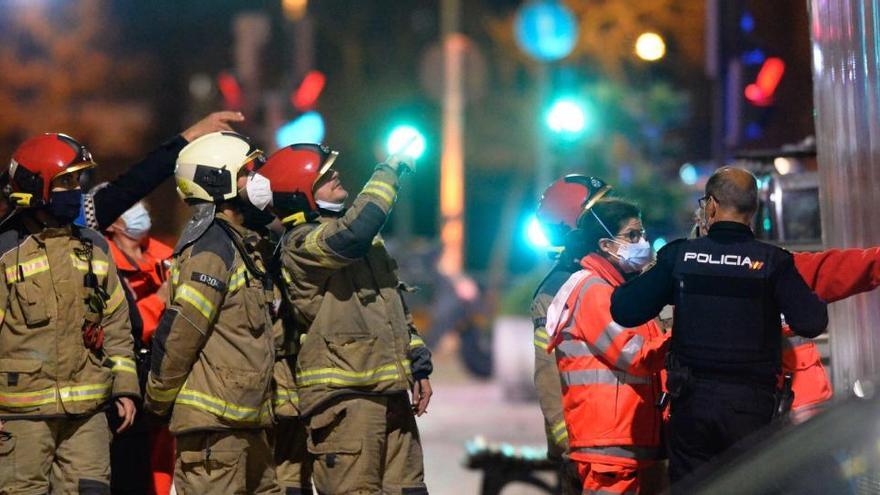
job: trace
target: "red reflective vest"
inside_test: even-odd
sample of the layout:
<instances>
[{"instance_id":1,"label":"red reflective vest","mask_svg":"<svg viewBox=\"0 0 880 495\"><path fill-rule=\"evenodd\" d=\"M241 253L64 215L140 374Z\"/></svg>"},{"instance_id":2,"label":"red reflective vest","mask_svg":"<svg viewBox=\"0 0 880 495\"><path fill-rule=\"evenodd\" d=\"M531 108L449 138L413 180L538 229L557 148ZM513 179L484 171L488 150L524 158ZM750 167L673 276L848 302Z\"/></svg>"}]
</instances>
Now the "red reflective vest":
<instances>
[{"instance_id":1,"label":"red reflective vest","mask_svg":"<svg viewBox=\"0 0 880 495\"><path fill-rule=\"evenodd\" d=\"M880 286L880 248L868 249L835 249L814 253L793 253L795 266L802 277L821 299L830 303ZM782 364L784 372L793 374L792 388L795 394L792 409L796 412L800 409L807 409L828 400L832 397L832 389L830 380L821 360L821 356L815 343L810 340L795 336L788 327L784 327L783 357Z\"/></svg>"},{"instance_id":2,"label":"red reflective vest","mask_svg":"<svg viewBox=\"0 0 880 495\"><path fill-rule=\"evenodd\" d=\"M659 457L662 415L655 405L661 390L660 372L663 368L669 340L653 321L635 328L624 328L613 321L610 312L610 299L614 288L623 282L621 275L608 261L594 253L581 260L582 270L573 274L557 294L548 312L547 330L552 336L548 350L555 350L562 386L564 415L569 437L570 455L575 460L585 462L607 460L617 463L636 464L642 461L653 461Z\"/></svg>"}]
</instances>

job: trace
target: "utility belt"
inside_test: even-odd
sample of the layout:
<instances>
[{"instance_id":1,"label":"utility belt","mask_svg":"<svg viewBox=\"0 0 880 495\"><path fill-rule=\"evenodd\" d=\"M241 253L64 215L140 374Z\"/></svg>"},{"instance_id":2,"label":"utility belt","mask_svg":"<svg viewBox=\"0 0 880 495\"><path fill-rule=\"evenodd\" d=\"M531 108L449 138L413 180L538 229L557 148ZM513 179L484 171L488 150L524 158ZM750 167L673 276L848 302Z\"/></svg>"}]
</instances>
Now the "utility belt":
<instances>
[{"instance_id":1,"label":"utility belt","mask_svg":"<svg viewBox=\"0 0 880 495\"><path fill-rule=\"evenodd\" d=\"M666 357L666 368L667 374L666 391L662 392L658 398L656 406L661 411L665 409L671 400L679 397L691 387L695 379L720 381L727 383L761 385L751 378L718 373L693 372L689 367L683 366L673 353L668 353ZM781 386L774 386L774 397L775 403L774 418L784 417L790 412L794 397L794 393L792 389L792 373L786 373L783 378Z\"/></svg>"}]
</instances>

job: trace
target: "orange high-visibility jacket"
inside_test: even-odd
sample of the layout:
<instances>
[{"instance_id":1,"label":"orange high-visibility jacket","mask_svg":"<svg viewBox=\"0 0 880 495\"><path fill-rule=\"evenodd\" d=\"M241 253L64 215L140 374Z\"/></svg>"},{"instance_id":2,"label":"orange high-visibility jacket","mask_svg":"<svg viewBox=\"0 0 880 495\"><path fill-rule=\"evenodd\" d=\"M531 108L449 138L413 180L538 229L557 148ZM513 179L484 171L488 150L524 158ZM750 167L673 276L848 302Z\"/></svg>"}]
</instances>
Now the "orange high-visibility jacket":
<instances>
[{"instance_id":1,"label":"orange high-visibility jacket","mask_svg":"<svg viewBox=\"0 0 880 495\"><path fill-rule=\"evenodd\" d=\"M633 464L659 458L662 415L655 405L661 390L660 372L663 368L669 340L653 321L634 328L624 328L613 321L610 312L610 299L614 288L623 282L622 276L606 259L591 253L580 262L584 269L574 274L557 294L548 312L547 332L552 334L550 348L555 350L562 383L564 414L569 436L570 456L575 460L588 462L611 458L616 462Z\"/></svg>"},{"instance_id":2,"label":"orange high-visibility jacket","mask_svg":"<svg viewBox=\"0 0 880 495\"><path fill-rule=\"evenodd\" d=\"M821 299L829 303L863 292L868 291L880 286L880 248L868 249L835 249L814 253L805 252L793 253L795 266L802 277ZM793 410L805 409L829 400L832 395L831 383L827 373L821 362L821 356L815 343L810 340L795 336L786 325L784 329L783 356L782 365L785 373L793 373L792 387L794 394Z\"/></svg>"}]
</instances>

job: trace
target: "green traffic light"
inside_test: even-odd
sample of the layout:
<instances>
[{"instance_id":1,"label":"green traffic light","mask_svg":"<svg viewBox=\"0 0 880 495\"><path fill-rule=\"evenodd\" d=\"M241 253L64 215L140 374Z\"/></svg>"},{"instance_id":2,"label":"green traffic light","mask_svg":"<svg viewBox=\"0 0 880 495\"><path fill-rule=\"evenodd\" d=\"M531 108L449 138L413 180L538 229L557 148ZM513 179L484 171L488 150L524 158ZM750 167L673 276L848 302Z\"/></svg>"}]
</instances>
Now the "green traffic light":
<instances>
[{"instance_id":1,"label":"green traffic light","mask_svg":"<svg viewBox=\"0 0 880 495\"><path fill-rule=\"evenodd\" d=\"M412 126L408 125L400 125L395 127L389 135L386 144L386 151L390 154L405 152L414 158L419 159L426 149L426 140L423 134L419 130Z\"/></svg>"},{"instance_id":2,"label":"green traffic light","mask_svg":"<svg viewBox=\"0 0 880 495\"><path fill-rule=\"evenodd\" d=\"M554 102L547 113L546 118L546 123L549 129L556 133L571 136L578 135L584 132L588 125L586 109L582 103L572 98L561 98Z\"/></svg>"}]
</instances>

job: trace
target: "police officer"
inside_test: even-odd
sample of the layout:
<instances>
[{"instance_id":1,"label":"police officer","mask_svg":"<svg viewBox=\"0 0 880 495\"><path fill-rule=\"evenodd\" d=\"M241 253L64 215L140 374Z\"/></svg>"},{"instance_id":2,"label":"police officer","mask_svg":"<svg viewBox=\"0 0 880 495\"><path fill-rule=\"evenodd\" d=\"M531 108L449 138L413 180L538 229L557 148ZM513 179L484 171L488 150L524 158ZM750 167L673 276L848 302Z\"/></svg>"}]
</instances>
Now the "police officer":
<instances>
[{"instance_id":1,"label":"police officer","mask_svg":"<svg viewBox=\"0 0 880 495\"><path fill-rule=\"evenodd\" d=\"M782 249L756 240L749 226L757 210L757 185L754 176L746 170L727 167L719 170L708 180L701 203L710 230L707 237L673 242L661 249L654 267L639 277L617 288L612 298L611 311L615 322L626 327L636 326L657 316L664 305L675 304L671 349L667 363L669 392L672 397L669 441L670 479L675 482L770 422L776 410L776 385L781 363L780 313L796 334L812 339L825 330L828 321L826 304L813 293L798 273L790 253Z\"/></svg>"},{"instance_id":2,"label":"police officer","mask_svg":"<svg viewBox=\"0 0 880 495\"><path fill-rule=\"evenodd\" d=\"M567 458L568 444L568 434L564 418L560 376L555 356L547 352L549 338L546 330L547 310L555 295L572 274L582 269L578 261L591 251L578 235L573 235L582 212L605 195L612 188L599 179L576 174L571 174L553 182L544 192L535 215L556 252L554 266L546 275L534 294L530 311L534 326L535 367L534 380L540 405L545 421L545 429L548 445L548 457L557 463L562 494L579 494L583 491L576 464Z\"/></svg>"},{"instance_id":3,"label":"police officer","mask_svg":"<svg viewBox=\"0 0 880 495\"><path fill-rule=\"evenodd\" d=\"M82 171L96 166L86 147L64 134L47 134L26 140L15 152L9 168L11 199L18 205L0 238L0 493L55 493L110 494L110 432L104 409L113 403L122 420L117 432L126 430L136 417L135 402L139 395L128 307L106 239L95 231L71 225L80 211L81 197L79 178Z\"/></svg>"},{"instance_id":4,"label":"police officer","mask_svg":"<svg viewBox=\"0 0 880 495\"><path fill-rule=\"evenodd\" d=\"M261 239L249 227L249 219L262 217L257 206L241 197L248 181L248 172L263 155L242 136L227 131L205 135L186 146L178 156L176 174L179 193L195 210L178 243L171 269L171 300L154 335L151 369L146 386L146 408L159 416L171 415L170 431L176 436L175 486L180 493L278 493L270 440L266 431L272 425L271 386L275 347L270 312L273 296L265 265L257 245Z\"/></svg>"},{"instance_id":5,"label":"police officer","mask_svg":"<svg viewBox=\"0 0 880 495\"><path fill-rule=\"evenodd\" d=\"M323 145L299 144L276 151L258 172L270 180L274 210L287 227L279 250L286 281L286 296L290 298L299 328L307 329L296 357L296 383L300 401L300 410L309 430L308 451L315 456L313 478L317 492L331 494L365 493L426 494L420 439L415 417L424 413L432 396L428 376L432 370L429 352L415 328L401 295L405 287L397 277L396 263L388 254L378 234L396 200L400 175L415 167L410 158L394 156L379 166L348 209L344 204L348 194L339 181L338 173L331 168L338 154ZM407 391L412 390L412 403L408 400Z\"/></svg>"}]
</instances>

